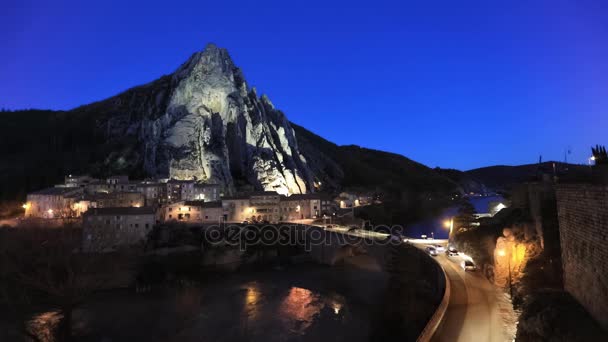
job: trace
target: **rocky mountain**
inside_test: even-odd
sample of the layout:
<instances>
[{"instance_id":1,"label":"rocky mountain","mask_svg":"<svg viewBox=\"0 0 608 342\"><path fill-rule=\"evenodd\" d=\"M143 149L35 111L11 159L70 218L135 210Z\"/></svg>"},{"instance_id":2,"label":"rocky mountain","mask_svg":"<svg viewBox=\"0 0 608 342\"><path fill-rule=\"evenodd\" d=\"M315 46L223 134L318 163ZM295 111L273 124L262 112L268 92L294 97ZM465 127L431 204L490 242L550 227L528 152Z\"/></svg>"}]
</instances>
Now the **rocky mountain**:
<instances>
[{"instance_id":1,"label":"rocky mountain","mask_svg":"<svg viewBox=\"0 0 608 342\"><path fill-rule=\"evenodd\" d=\"M135 87L110 98L68 111L17 111L0 113L0 136L4 137L0 149L0 185L4 188L2 197L24 196L23 192L58 182L67 173L90 173L97 176L128 174L134 177L170 177L180 179L191 179L222 184L228 193L252 187L261 190L274 190L282 194L307 193L319 188L330 191L348 188L382 189L393 191L398 197L405 191L410 197L417 193L446 193L456 190L458 184L434 170L399 155L352 146L338 146L290 122L282 112L275 108L266 95L258 96L255 89L247 84L241 70L234 64L227 51L210 44L203 51L195 53L173 73L141 86Z\"/></svg>"},{"instance_id":2,"label":"rocky mountain","mask_svg":"<svg viewBox=\"0 0 608 342\"><path fill-rule=\"evenodd\" d=\"M284 114L275 108L267 96L258 97L255 89L248 86L240 69L235 66L227 51L210 44L202 51L194 54L172 74L161 78L149 84L129 90L119 95L101 102L78 108L75 111L95 115L110 141L132 136L138 144L138 159L146 174L157 177L168 177L178 179L195 179L207 182L223 184L229 192L235 191L235 183L249 183L265 190L274 190L282 194L305 193L311 189L313 178L306 160L300 153L293 129Z\"/></svg>"}]
</instances>

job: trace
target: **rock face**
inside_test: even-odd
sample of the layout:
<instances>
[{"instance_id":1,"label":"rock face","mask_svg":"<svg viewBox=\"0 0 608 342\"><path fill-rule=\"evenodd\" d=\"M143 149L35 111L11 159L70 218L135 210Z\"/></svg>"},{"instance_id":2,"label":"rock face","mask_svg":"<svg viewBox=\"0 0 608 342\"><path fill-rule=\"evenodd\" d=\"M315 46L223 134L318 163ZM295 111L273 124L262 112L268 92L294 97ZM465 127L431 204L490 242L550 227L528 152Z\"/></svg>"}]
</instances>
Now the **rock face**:
<instances>
[{"instance_id":1,"label":"rock face","mask_svg":"<svg viewBox=\"0 0 608 342\"><path fill-rule=\"evenodd\" d=\"M283 113L276 109L266 96L258 97L255 90L248 87L240 69L235 66L227 51L210 44L202 51L196 53L174 73L144 86L133 89L103 102L102 107L107 108L109 103L112 109L106 112L104 123L110 139L122 139L125 135L134 137L140 147L138 154L146 174L155 176L197 180L224 185L226 192L234 192L236 184L251 184L259 189L276 191L281 194L305 193L311 191L313 177L306 160L299 151L294 131ZM100 103L89 106L96 106L99 111Z\"/></svg>"}]
</instances>

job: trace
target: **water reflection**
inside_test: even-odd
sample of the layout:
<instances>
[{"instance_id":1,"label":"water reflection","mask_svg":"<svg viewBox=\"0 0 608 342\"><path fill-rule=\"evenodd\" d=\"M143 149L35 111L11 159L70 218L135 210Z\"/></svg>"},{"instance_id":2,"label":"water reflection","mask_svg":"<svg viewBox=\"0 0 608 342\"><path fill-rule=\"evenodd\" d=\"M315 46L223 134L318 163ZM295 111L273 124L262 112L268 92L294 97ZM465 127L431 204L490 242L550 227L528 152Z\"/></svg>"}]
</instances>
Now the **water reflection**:
<instances>
[{"instance_id":1,"label":"water reflection","mask_svg":"<svg viewBox=\"0 0 608 342\"><path fill-rule=\"evenodd\" d=\"M255 281L245 283L245 288L246 292L245 297L245 302L243 306L244 313L247 320L256 321L254 320L260 319L261 310L261 306L259 303L262 297L259 283Z\"/></svg>"},{"instance_id":2,"label":"water reflection","mask_svg":"<svg viewBox=\"0 0 608 342\"><path fill-rule=\"evenodd\" d=\"M53 331L58 325L61 320L62 316L60 312L56 311L50 311L34 315L27 325L29 333L36 337L39 341L44 342L50 342L54 341Z\"/></svg>"},{"instance_id":3,"label":"water reflection","mask_svg":"<svg viewBox=\"0 0 608 342\"><path fill-rule=\"evenodd\" d=\"M297 333L302 333L309 327L314 319L314 316L319 313L323 306L323 303L319 303L319 295L314 293L307 289L296 287L292 287L283 301L282 301L279 312L279 316L283 320L290 320L288 324L292 325L291 330Z\"/></svg>"},{"instance_id":4,"label":"water reflection","mask_svg":"<svg viewBox=\"0 0 608 342\"><path fill-rule=\"evenodd\" d=\"M130 291L116 291L101 293L92 297L74 312L73 320L74 334L80 339L91 341L136 341L158 340L158 336L172 336L181 341L200 341L202 335L206 341L253 341L276 342L309 340L314 341L329 341L338 340L361 341L368 335L370 318L366 308L358 304L362 297L368 298L368 293L361 294L344 289L351 297L346 297L333 291L338 287L344 287L342 278L336 275L337 270L305 266L282 272L255 272L218 278L209 283L194 283L187 286L170 287L153 293L137 294ZM52 321L59 321L60 313L50 311L32 317L30 326L43 341L52 342ZM3 336L0 331L0 341L4 341ZM354 281L346 284L358 284Z\"/></svg>"}]
</instances>

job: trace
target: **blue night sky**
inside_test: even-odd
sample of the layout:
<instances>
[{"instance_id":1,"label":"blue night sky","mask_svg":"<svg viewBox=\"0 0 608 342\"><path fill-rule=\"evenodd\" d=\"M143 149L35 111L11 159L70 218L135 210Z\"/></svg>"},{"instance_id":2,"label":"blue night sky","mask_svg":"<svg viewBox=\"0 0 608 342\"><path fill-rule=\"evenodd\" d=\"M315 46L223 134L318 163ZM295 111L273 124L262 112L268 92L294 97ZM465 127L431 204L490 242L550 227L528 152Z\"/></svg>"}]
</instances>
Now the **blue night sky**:
<instances>
[{"instance_id":1,"label":"blue night sky","mask_svg":"<svg viewBox=\"0 0 608 342\"><path fill-rule=\"evenodd\" d=\"M487 165L533 163L541 153L544 159L563 160L566 147L571 146L570 162L585 163L594 143L608 144L608 1L567 0L527 1L522 0L354 2L278 1L274 3L259 1L130 1L61 1L3 0L0 9L0 108L66 109L105 98L173 71L193 53L211 42L228 49L236 64L242 68L249 84L265 94L293 121L338 144L352 144L399 153L428 165L468 169Z\"/></svg>"}]
</instances>

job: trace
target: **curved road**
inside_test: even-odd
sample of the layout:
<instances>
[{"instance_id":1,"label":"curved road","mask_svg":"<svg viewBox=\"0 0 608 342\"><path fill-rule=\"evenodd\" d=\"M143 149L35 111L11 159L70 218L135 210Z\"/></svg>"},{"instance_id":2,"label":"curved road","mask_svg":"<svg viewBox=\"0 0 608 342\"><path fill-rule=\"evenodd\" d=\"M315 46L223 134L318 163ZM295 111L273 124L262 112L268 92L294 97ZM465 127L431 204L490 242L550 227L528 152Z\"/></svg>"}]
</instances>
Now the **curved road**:
<instances>
[{"instance_id":1,"label":"curved road","mask_svg":"<svg viewBox=\"0 0 608 342\"><path fill-rule=\"evenodd\" d=\"M497 292L494 286L478 272L464 272L460 266L461 257L448 257L443 254L436 256L438 262L443 266L451 285L451 292L449 304L443 320L437 331L433 337L432 341L478 341L499 342L512 340L508 335L499 313L499 307L497 301Z\"/></svg>"}]
</instances>

